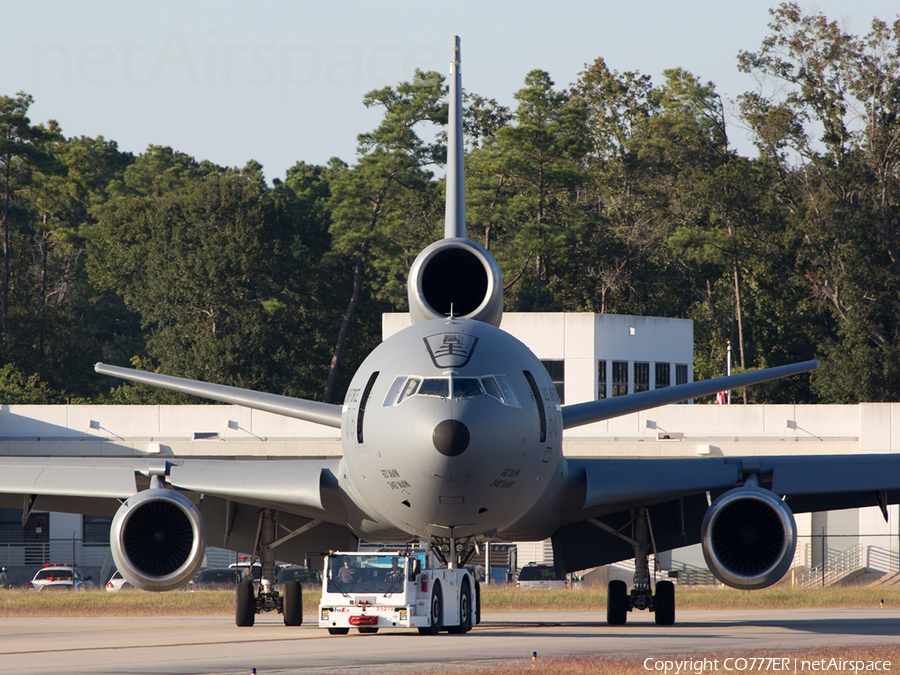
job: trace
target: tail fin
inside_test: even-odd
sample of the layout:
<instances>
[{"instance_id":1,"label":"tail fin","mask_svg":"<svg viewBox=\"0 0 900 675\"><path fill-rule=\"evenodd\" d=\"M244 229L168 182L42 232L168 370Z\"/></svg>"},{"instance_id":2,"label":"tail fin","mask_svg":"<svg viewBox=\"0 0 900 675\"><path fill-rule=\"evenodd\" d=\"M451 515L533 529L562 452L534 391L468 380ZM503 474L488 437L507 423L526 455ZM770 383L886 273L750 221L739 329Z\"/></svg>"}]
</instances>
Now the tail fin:
<instances>
[{"instance_id":1,"label":"tail fin","mask_svg":"<svg viewBox=\"0 0 900 675\"><path fill-rule=\"evenodd\" d=\"M465 213L465 196L463 152L462 97L460 63L460 38L456 36L454 42L454 57L451 63L448 139L448 155L446 181L445 238L432 244L419 254L411 267L408 282L408 293L411 319L415 323L451 316L475 320L499 326L502 318L503 300L502 275L495 259L480 245L467 239Z\"/></svg>"},{"instance_id":2,"label":"tail fin","mask_svg":"<svg viewBox=\"0 0 900 675\"><path fill-rule=\"evenodd\" d=\"M466 238L465 201L463 147L461 65L460 37L455 35L449 82L448 158L447 162L445 220L445 238Z\"/></svg>"}]
</instances>

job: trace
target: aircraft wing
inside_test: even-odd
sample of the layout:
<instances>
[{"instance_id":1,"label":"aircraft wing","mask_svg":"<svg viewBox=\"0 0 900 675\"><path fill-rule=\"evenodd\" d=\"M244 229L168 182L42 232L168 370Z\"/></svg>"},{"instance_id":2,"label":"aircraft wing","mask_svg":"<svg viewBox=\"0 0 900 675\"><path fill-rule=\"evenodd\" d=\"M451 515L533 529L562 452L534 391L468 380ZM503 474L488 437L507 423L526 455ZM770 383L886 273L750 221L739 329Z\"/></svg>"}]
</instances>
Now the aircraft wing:
<instances>
[{"instance_id":1,"label":"aircraft wing","mask_svg":"<svg viewBox=\"0 0 900 675\"><path fill-rule=\"evenodd\" d=\"M138 492L141 479L145 482L153 475L164 476L169 486L182 491L217 497L231 501L313 516L325 516L322 500L323 485L333 486L340 460L288 460L270 461L214 460L72 457L2 457L0 461L0 495L21 495L32 503L32 508L44 508L40 503L51 498L57 510L78 512L78 505L84 500L110 500L115 511L120 500L125 500ZM77 508L72 509L62 508L68 503Z\"/></svg>"},{"instance_id":2,"label":"aircraft wing","mask_svg":"<svg viewBox=\"0 0 900 675\"><path fill-rule=\"evenodd\" d=\"M817 360L809 361L691 383L623 396L562 406L562 410L564 430L571 428L620 416L723 391L752 385L813 370L820 366Z\"/></svg>"},{"instance_id":3,"label":"aircraft wing","mask_svg":"<svg viewBox=\"0 0 900 675\"><path fill-rule=\"evenodd\" d=\"M260 410L340 429L342 407L338 405L306 400L182 378L97 363L94 370L98 373L213 400Z\"/></svg>"},{"instance_id":4,"label":"aircraft wing","mask_svg":"<svg viewBox=\"0 0 900 675\"><path fill-rule=\"evenodd\" d=\"M886 519L888 504L900 503L900 455L882 454L860 455L804 455L705 458L642 459L569 459L569 492L579 497L570 502L563 524L553 537L554 551L559 553L568 572L632 558L634 554L631 544L612 532L628 532L636 508L647 508L655 537L655 547L660 551L700 543L701 525L711 503L729 490L744 485L747 476L756 475L760 486L782 498L792 514L872 506L879 507Z\"/></svg>"}]
</instances>

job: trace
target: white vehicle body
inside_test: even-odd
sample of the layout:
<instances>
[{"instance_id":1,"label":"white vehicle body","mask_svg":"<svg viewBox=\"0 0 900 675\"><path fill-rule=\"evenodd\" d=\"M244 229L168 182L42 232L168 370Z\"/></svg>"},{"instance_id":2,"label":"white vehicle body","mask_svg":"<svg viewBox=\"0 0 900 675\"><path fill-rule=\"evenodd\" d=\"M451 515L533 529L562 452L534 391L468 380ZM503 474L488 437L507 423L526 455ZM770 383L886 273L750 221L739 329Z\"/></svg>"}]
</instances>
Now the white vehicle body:
<instances>
[{"instance_id":1,"label":"white vehicle body","mask_svg":"<svg viewBox=\"0 0 900 675\"><path fill-rule=\"evenodd\" d=\"M94 584L91 580L83 577L78 569L70 565L46 565L35 574L29 585L29 591L40 591L47 588L81 591L93 588Z\"/></svg>"},{"instance_id":2,"label":"white vehicle body","mask_svg":"<svg viewBox=\"0 0 900 675\"><path fill-rule=\"evenodd\" d=\"M350 628L358 628L360 632L375 633L380 627L417 628L421 634L436 634L444 629L454 633L466 633L478 620L479 585L469 568L450 569L436 565L433 557L421 552L332 552L325 560L321 600L319 608L319 626L334 634L346 634Z\"/></svg>"},{"instance_id":3,"label":"white vehicle body","mask_svg":"<svg viewBox=\"0 0 900 675\"><path fill-rule=\"evenodd\" d=\"M116 570L107 583L105 588L107 592L115 592L128 589L128 590L133 589L133 586L127 582L118 570Z\"/></svg>"}]
</instances>

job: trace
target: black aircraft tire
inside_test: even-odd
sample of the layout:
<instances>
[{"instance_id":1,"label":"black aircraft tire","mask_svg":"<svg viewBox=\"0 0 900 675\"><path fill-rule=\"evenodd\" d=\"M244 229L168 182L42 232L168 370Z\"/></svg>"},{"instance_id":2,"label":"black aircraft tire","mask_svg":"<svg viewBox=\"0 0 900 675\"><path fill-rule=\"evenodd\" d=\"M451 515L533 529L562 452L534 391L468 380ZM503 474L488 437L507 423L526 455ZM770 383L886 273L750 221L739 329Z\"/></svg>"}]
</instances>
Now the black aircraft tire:
<instances>
[{"instance_id":1,"label":"black aircraft tire","mask_svg":"<svg viewBox=\"0 0 900 675\"><path fill-rule=\"evenodd\" d=\"M658 625L670 626L675 623L675 599L674 584L670 581L663 580L658 582L656 586L655 603L655 620Z\"/></svg>"},{"instance_id":2,"label":"black aircraft tire","mask_svg":"<svg viewBox=\"0 0 900 675\"><path fill-rule=\"evenodd\" d=\"M283 618L285 626L301 626L303 618L302 589L300 582L294 581L289 581L285 583L283 591Z\"/></svg>"},{"instance_id":3,"label":"black aircraft tire","mask_svg":"<svg viewBox=\"0 0 900 675\"><path fill-rule=\"evenodd\" d=\"M328 630L329 634L334 635L345 635L349 633L349 627L329 627Z\"/></svg>"},{"instance_id":4,"label":"black aircraft tire","mask_svg":"<svg viewBox=\"0 0 900 675\"><path fill-rule=\"evenodd\" d=\"M607 621L609 625L625 625L627 619L628 603L627 586L625 582L621 580L614 580L609 582L608 586L607 609Z\"/></svg>"},{"instance_id":5,"label":"black aircraft tire","mask_svg":"<svg viewBox=\"0 0 900 675\"><path fill-rule=\"evenodd\" d=\"M438 635L443 627L443 622L442 593L439 585L435 585L431 598L431 607L430 611L431 625L427 627L418 627L419 634L426 635Z\"/></svg>"},{"instance_id":6,"label":"black aircraft tire","mask_svg":"<svg viewBox=\"0 0 900 675\"><path fill-rule=\"evenodd\" d=\"M360 634L375 634L379 630L377 626L361 626L357 628Z\"/></svg>"},{"instance_id":7,"label":"black aircraft tire","mask_svg":"<svg viewBox=\"0 0 900 675\"><path fill-rule=\"evenodd\" d=\"M241 582L236 585L236 595L235 618L236 625L240 627L252 627L255 621L256 605L254 591L254 587L252 582Z\"/></svg>"}]
</instances>

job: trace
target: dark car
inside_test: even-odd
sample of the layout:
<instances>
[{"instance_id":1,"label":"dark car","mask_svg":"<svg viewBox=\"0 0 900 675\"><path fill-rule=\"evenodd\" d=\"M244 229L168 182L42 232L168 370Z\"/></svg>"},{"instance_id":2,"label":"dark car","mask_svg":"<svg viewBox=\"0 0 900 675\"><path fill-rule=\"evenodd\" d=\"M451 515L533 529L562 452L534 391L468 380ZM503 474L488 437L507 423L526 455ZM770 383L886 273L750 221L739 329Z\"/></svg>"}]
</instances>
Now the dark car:
<instances>
[{"instance_id":1,"label":"dark car","mask_svg":"<svg viewBox=\"0 0 900 675\"><path fill-rule=\"evenodd\" d=\"M276 590L280 590L284 583L291 581L295 581L308 588L316 587L320 589L322 584L322 577L320 571L297 566L283 568L279 573L276 582Z\"/></svg>"},{"instance_id":2,"label":"dark car","mask_svg":"<svg viewBox=\"0 0 900 675\"><path fill-rule=\"evenodd\" d=\"M568 583L565 577L558 576L553 565L544 564L528 563L519 573L516 584L516 588L568 588Z\"/></svg>"},{"instance_id":3,"label":"dark car","mask_svg":"<svg viewBox=\"0 0 900 675\"><path fill-rule=\"evenodd\" d=\"M186 587L186 590L194 591L197 590L233 590L238 583L252 580L249 570L242 568L210 568L200 572Z\"/></svg>"}]
</instances>

